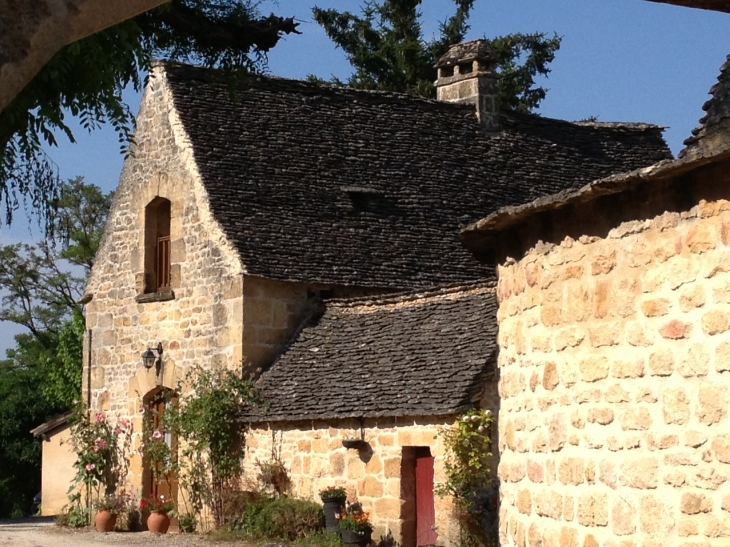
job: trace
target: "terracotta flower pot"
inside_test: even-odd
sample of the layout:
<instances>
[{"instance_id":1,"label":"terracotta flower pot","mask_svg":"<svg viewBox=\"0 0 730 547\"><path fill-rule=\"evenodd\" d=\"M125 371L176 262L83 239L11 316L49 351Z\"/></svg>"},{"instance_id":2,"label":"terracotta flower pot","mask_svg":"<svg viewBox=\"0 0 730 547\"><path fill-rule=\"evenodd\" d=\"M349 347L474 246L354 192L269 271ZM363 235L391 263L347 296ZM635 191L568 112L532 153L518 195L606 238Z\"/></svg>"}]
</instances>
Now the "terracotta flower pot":
<instances>
[{"instance_id":1,"label":"terracotta flower pot","mask_svg":"<svg viewBox=\"0 0 730 547\"><path fill-rule=\"evenodd\" d=\"M111 513L107 510L104 509L97 512L94 521L96 530L99 532L110 532L114 530L116 523L117 515Z\"/></svg>"},{"instance_id":2,"label":"terracotta flower pot","mask_svg":"<svg viewBox=\"0 0 730 547\"><path fill-rule=\"evenodd\" d=\"M163 534L167 533L171 520L167 513L155 511L150 513L150 514L147 520L147 527L150 532L156 534Z\"/></svg>"}]
</instances>

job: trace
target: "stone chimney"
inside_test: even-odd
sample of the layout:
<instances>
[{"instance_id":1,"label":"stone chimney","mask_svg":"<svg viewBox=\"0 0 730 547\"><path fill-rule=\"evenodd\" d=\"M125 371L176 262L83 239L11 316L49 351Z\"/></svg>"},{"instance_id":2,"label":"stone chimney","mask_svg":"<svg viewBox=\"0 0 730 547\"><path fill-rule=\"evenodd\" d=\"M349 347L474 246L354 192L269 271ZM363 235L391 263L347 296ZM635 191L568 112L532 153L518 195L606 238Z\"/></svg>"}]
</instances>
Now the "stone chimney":
<instances>
[{"instance_id":1,"label":"stone chimney","mask_svg":"<svg viewBox=\"0 0 730 547\"><path fill-rule=\"evenodd\" d=\"M495 71L496 59L484 40L476 40L451 46L448 52L439 59L435 66L438 70L437 80L435 84L437 91L437 99L445 102L468 103L475 104L477 116L486 132L498 132L500 128L499 115L498 86L498 76Z\"/></svg>"}]
</instances>

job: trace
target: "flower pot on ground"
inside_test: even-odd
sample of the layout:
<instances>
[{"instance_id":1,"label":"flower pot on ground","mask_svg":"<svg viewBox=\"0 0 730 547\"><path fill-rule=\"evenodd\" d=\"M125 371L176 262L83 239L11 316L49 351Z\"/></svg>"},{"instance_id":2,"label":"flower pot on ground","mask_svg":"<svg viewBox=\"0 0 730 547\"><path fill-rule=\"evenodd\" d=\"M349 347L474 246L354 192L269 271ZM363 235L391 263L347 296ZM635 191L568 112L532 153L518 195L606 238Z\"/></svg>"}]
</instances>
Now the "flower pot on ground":
<instances>
[{"instance_id":1,"label":"flower pot on ground","mask_svg":"<svg viewBox=\"0 0 730 547\"><path fill-rule=\"evenodd\" d=\"M108 495L95 501L94 506L98 512L94 519L95 528L99 532L109 532L113 531L116 525L117 515L126 511L131 507L132 501L132 496L123 492L122 493L113 495Z\"/></svg>"},{"instance_id":2,"label":"flower pot on ground","mask_svg":"<svg viewBox=\"0 0 730 547\"><path fill-rule=\"evenodd\" d=\"M363 532L358 532L351 530L343 530L341 533L342 542L344 547L365 547L371 543L371 531Z\"/></svg>"},{"instance_id":3,"label":"flower pot on ground","mask_svg":"<svg viewBox=\"0 0 730 547\"><path fill-rule=\"evenodd\" d=\"M346 491L340 487L329 487L320 491L320 496L323 502L326 528L329 531L339 531L338 524L345 511Z\"/></svg>"},{"instance_id":4,"label":"flower pot on ground","mask_svg":"<svg viewBox=\"0 0 730 547\"><path fill-rule=\"evenodd\" d=\"M105 533L114 531L116 524L117 519L117 515L105 509L100 509L97 513L94 520L95 527L97 532L101 532Z\"/></svg>"},{"instance_id":5,"label":"flower pot on ground","mask_svg":"<svg viewBox=\"0 0 730 547\"><path fill-rule=\"evenodd\" d=\"M140 502L139 510L144 511L149 511L150 513L147 519L147 527L150 532L157 534L166 534L170 525L170 516L176 516L175 504L171 500L167 499L163 494L158 497L143 498Z\"/></svg>"},{"instance_id":6,"label":"flower pot on ground","mask_svg":"<svg viewBox=\"0 0 730 547\"><path fill-rule=\"evenodd\" d=\"M338 524L339 529L344 547L365 547L371 543L371 535L373 528L371 523L369 522L368 513L364 512L358 502L349 506L347 512L343 515Z\"/></svg>"},{"instance_id":7,"label":"flower pot on ground","mask_svg":"<svg viewBox=\"0 0 730 547\"><path fill-rule=\"evenodd\" d=\"M150 532L156 534L166 534L169 528L171 520L169 515L167 513L159 511L152 511L147 520L147 527Z\"/></svg>"}]
</instances>

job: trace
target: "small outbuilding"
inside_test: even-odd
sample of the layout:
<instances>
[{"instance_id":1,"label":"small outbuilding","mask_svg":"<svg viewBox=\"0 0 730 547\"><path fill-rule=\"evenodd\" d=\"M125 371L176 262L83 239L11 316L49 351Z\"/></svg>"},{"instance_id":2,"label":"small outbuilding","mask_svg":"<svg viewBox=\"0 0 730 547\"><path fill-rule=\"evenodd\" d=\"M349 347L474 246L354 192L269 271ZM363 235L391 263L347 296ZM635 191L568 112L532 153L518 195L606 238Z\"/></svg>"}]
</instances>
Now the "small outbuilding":
<instances>
[{"instance_id":1,"label":"small outbuilding","mask_svg":"<svg viewBox=\"0 0 730 547\"><path fill-rule=\"evenodd\" d=\"M68 491L75 474L74 464L76 459L75 454L70 448L70 429L69 418L72 412L66 412L31 430L32 434L42 440L41 495L41 516L57 515L68 502Z\"/></svg>"},{"instance_id":2,"label":"small outbuilding","mask_svg":"<svg viewBox=\"0 0 730 547\"><path fill-rule=\"evenodd\" d=\"M273 455L290 470L294 496L311 498L328 485L345 487L351 502L357 500L370 515L375 527L373 539L391 537L401 546L459 544L459 532L449 499L434 496L434 484L444 480L444 444L438 432L454 423L456 416L472 408L484 408L496 413L499 407L494 368L496 361L496 303L494 282L486 282L369 298L331 300L304 323L288 349L260 379L260 390L269 407L261 414L244 416L251 426L247 437L247 470L256 471L255 460L268 461Z\"/></svg>"}]
</instances>

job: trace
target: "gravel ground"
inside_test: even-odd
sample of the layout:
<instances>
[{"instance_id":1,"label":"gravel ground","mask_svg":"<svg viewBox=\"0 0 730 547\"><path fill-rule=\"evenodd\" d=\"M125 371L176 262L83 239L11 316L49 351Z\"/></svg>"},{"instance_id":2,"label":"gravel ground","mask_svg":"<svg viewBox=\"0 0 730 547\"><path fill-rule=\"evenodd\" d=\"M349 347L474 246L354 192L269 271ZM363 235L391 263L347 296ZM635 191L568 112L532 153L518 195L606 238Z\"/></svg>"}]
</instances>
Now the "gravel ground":
<instances>
[{"instance_id":1,"label":"gravel ground","mask_svg":"<svg viewBox=\"0 0 730 547\"><path fill-rule=\"evenodd\" d=\"M78 530L72 530L56 527L50 519L35 518L14 520L0 521L0 547L101 547L114 545L119 546L200 547L255 547L250 544L243 542L213 542L200 537L181 534L169 534L158 536L146 532L101 534L90 529Z\"/></svg>"}]
</instances>

